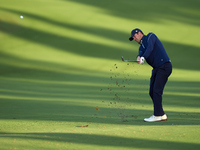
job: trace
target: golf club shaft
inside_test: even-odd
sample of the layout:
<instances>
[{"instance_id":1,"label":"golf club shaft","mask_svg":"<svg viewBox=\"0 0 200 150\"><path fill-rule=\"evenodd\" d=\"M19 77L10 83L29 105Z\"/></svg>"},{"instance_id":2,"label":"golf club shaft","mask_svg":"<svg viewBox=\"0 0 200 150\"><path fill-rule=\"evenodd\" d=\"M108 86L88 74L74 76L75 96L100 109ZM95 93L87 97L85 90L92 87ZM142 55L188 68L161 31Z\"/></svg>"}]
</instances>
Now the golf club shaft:
<instances>
[{"instance_id":1,"label":"golf club shaft","mask_svg":"<svg viewBox=\"0 0 200 150\"><path fill-rule=\"evenodd\" d=\"M132 60L124 60L124 62L138 62L140 61Z\"/></svg>"},{"instance_id":2,"label":"golf club shaft","mask_svg":"<svg viewBox=\"0 0 200 150\"><path fill-rule=\"evenodd\" d=\"M121 56L122 61L127 62L138 62L140 61L132 60L124 60L123 56Z\"/></svg>"}]
</instances>

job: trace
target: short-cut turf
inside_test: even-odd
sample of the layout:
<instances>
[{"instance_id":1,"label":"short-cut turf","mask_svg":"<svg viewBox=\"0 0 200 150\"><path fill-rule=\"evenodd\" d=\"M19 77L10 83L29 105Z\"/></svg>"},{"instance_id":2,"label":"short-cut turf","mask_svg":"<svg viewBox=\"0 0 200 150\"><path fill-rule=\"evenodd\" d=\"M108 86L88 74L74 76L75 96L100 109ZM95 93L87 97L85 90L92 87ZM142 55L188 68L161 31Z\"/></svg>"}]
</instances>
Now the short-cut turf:
<instances>
[{"instance_id":1,"label":"short-cut turf","mask_svg":"<svg viewBox=\"0 0 200 150\"><path fill-rule=\"evenodd\" d=\"M170 0L166 1L152 0L135 1L131 0L116 1L104 0L99 1L89 0L8 0L0 2L0 132L0 149L7 150L13 149L30 150L48 150L59 149L76 150L85 149L98 150L102 149L117 150L139 149L144 150L151 149L178 150L199 149L200 145L200 77L199 59L200 51L200 43L198 37L200 33L200 12L199 8L200 2L196 0ZM131 30L136 27L141 28L145 34L152 31L159 37L171 59L174 68L164 91L163 102L164 109L168 116L168 121L147 123L142 120L152 115L153 111L152 103L148 95L149 81L152 68L146 64L140 65L133 63L122 62L120 56L132 60L136 58L139 45L128 40ZM22 14L23 19L19 18Z\"/></svg>"}]
</instances>

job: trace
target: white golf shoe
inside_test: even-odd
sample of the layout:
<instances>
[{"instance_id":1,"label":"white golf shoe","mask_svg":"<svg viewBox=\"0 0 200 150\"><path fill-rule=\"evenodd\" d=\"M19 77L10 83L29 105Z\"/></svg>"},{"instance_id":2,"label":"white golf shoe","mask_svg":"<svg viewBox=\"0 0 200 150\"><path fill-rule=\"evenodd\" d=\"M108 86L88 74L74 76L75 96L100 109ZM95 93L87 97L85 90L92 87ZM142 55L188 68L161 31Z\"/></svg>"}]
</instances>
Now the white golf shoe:
<instances>
[{"instance_id":1,"label":"white golf shoe","mask_svg":"<svg viewBox=\"0 0 200 150\"><path fill-rule=\"evenodd\" d=\"M167 121L167 115L165 113L162 117L161 115L161 121Z\"/></svg>"},{"instance_id":2,"label":"white golf shoe","mask_svg":"<svg viewBox=\"0 0 200 150\"><path fill-rule=\"evenodd\" d=\"M147 122L151 122L162 121L166 121L167 119L167 115L165 114L162 116L155 116L153 115L149 118L145 118L144 121Z\"/></svg>"}]
</instances>

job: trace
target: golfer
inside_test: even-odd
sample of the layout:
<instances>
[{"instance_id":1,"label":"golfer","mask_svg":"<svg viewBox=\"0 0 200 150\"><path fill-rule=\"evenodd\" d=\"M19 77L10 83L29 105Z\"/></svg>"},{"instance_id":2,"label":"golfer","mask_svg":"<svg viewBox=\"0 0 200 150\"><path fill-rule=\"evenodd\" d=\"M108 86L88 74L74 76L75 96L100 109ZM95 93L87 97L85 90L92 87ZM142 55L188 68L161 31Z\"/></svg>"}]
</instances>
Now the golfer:
<instances>
[{"instance_id":1,"label":"golfer","mask_svg":"<svg viewBox=\"0 0 200 150\"><path fill-rule=\"evenodd\" d=\"M165 121L167 120L167 116L164 111L162 105L162 96L165 85L168 79L168 78L172 72L172 67L171 62L161 42L158 38L154 33L148 33L148 35L144 35L142 31L137 28L131 31L131 37L128 39L131 41L133 40L140 44L139 51L137 58L138 63L140 64L144 63L145 59L149 65L153 67L152 73L150 81L150 85L149 94L153 102L154 108L154 114L149 118L145 118L144 121L146 122Z\"/></svg>"}]
</instances>

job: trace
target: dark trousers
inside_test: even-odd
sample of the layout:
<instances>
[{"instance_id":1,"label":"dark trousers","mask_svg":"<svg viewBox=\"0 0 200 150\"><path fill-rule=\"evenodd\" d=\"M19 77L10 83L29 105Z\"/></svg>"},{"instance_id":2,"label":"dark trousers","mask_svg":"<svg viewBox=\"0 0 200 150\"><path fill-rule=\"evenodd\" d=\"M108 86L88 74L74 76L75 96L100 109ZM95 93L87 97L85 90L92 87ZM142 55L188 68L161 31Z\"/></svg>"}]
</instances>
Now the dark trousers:
<instances>
[{"instance_id":1,"label":"dark trousers","mask_svg":"<svg viewBox=\"0 0 200 150\"><path fill-rule=\"evenodd\" d=\"M154 115L157 116L161 116L165 114L165 113L162 106L162 97L164 88L166 83L168 79L168 78L172 72L172 66L170 62L168 62L158 67L153 69L152 71L152 75L150 81L150 87L149 94L153 102L154 106Z\"/></svg>"}]
</instances>

